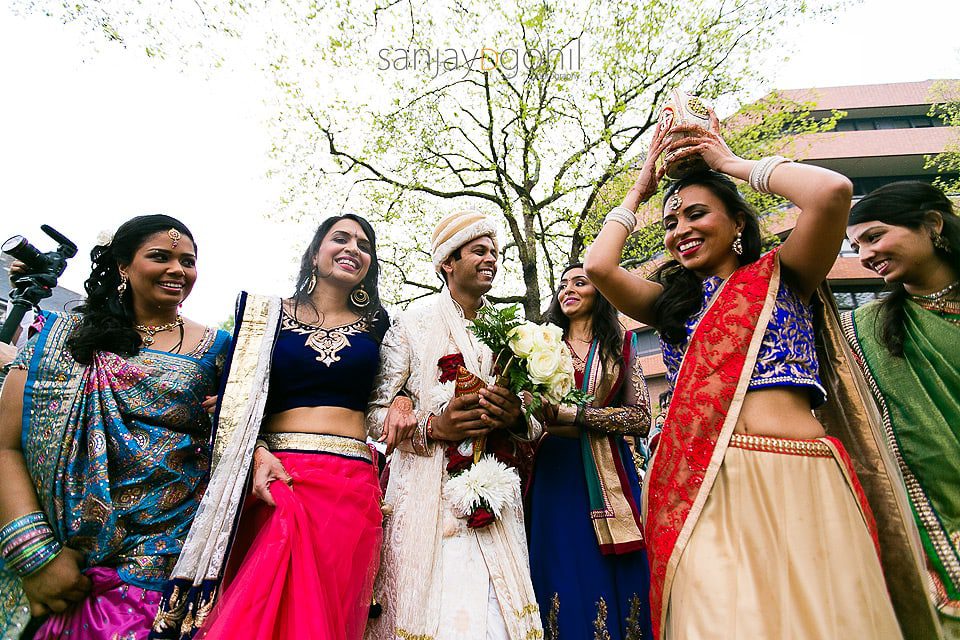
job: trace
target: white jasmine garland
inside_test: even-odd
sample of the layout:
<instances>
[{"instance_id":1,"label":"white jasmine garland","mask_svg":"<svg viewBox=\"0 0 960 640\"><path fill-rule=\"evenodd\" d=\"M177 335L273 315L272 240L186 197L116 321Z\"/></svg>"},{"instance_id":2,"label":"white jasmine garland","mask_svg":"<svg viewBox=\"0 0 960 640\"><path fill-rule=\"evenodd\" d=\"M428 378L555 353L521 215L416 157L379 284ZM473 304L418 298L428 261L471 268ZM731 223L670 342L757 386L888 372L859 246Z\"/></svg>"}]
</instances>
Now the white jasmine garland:
<instances>
[{"instance_id":1,"label":"white jasmine garland","mask_svg":"<svg viewBox=\"0 0 960 640\"><path fill-rule=\"evenodd\" d=\"M444 490L448 497L455 513L462 518L468 517L474 509L485 503L496 518L499 518L504 507L512 503L515 498L519 494L520 482L517 472L491 455L485 455L466 470L448 480Z\"/></svg>"}]
</instances>

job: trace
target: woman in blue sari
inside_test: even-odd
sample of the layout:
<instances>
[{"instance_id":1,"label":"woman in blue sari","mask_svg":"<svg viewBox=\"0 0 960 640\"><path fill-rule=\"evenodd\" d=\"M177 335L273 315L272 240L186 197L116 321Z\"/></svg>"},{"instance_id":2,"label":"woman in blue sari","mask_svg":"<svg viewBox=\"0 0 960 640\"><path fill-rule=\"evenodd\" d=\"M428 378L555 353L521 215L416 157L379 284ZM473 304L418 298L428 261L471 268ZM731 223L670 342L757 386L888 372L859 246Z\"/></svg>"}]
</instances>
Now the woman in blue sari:
<instances>
[{"instance_id":1,"label":"woman in blue sari","mask_svg":"<svg viewBox=\"0 0 960 640\"><path fill-rule=\"evenodd\" d=\"M536 451L530 497L530 559L532 579L548 640L633 640L652 637L648 596L649 576L640 519L640 485L634 458L624 436L640 438L648 434L651 420L649 397L639 362L635 335L631 331L624 335L615 309L591 283L580 263L566 268L545 319L563 328L564 339L574 361L575 379L581 389L595 397L587 407L547 407L543 415L546 432Z\"/></svg>"},{"instance_id":2,"label":"woman in blue sari","mask_svg":"<svg viewBox=\"0 0 960 640\"><path fill-rule=\"evenodd\" d=\"M13 361L0 398L0 587L0 630L3 638L34 634L33 638L145 639L160 601L160 592L178 555L205 486L209 462L211 423L209 413L229 335L183 318L178 310L196 280L196 247L189 229L170 216L151 215L134 218L120 226L111 242L96 246L91 253L92 272L85 284L87 298L76 314L49 314L43 328Z\"/></svg>"}]
</instances>

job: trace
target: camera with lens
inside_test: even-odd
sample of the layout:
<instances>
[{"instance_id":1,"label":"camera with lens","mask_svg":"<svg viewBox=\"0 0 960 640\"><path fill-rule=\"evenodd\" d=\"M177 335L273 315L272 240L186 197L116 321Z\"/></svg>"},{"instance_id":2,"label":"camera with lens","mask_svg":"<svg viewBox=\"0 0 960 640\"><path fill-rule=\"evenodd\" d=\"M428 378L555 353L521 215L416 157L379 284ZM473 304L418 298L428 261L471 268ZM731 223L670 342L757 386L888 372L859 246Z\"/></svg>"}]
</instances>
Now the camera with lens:
<instances>
[{"instance_id":1,"label":"camera with lens","mask_svg":"<svg viewBox=\"0 0 960 640\"><path fill-rule=\"evenodd\" d=\"M42 231L59 244L55 250L42 252L30 243L24 236L18 235L9 238L0 248L4 252L25 264L25 271L12 277L14 289L9 296L13 306L0 331L0 342L9 342L27 310L37 306L41 300L50 297L59 277L66 268L68 260L77 254L77 246L65 236L48 225L41 225Z\"/></svg>"},{"instance_id":2,"label":"camera with lens","mask_svg":"<svg viewBox=\"0 0 960 640\"><path fill-rule=\"evenodd\" d=\"M59 243L57 249L45 253L41 252L28 241L24 236L16 235L4 242L0 250L12 256L26 265L27 269L26 274L48 274L59 277L65 269L67 260L77 254L77 246L62 234L48 225L42 225L41 229L50 237Z\"/></svg>"}]
</instances>

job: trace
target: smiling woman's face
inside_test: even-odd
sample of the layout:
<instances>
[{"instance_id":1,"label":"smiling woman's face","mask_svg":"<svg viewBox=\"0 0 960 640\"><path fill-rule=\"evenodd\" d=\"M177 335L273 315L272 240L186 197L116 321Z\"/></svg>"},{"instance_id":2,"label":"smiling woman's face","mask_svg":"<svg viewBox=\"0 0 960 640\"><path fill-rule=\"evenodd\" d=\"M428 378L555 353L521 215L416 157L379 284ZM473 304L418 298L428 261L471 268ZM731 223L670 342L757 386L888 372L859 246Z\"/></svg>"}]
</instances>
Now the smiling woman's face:
<instances>
[{"instance_id":1,"label":"smiling woman's face","mask_svg":"<svg viewBox=\"0 0 960 640\"><path fill-rule=\"evenodd\" d=\"M732 248L733 242L744 224L730 216L723 202L708 188L702 185L692 184L677 191L678 199L668 198L663 214L663 225L665 230L664 245L671 256L684 267L703 277L714 275L728 275L740 265ZM679 203L679 207L673 209L674 203Z\"/></svg>"},{"instance_id":2,"label":"smiling woman's face","mask_svg":"<svg viewBox=\"0 0 960 640\"><path fill-rule=\"evenodd\" d=\"M314 259L315 267L320 278L330 278L334 282L342 284L346 288L352 288L361 282L368 272L371 262L371 244L361 226L354 220L348 218L337 221L329 230L321 242Z\"/></svg>"},{"instance_id":3,"label":"smiling woman's face","mask_svg":"<svg viewBox=\"0 0 960 640\"><path fill-rule=\"evenodd\" d=\"M936 253L933 244L930 230L922 226L916 229L904 226L887 224L876 220L851 225L847 229L847 236L853 249L857 252L862 265L878 274L888 283L896 282L907 285L923 281L923 276L936 270L942 260Z\"/></svg>"},{"instance_id":4,"label":"smiling woman's face","mask_svg":"<svg viewBox=\"0 0 960 640\"><path fill-rule=\"evenodd\" d=\"M581 267L574 267L565 272L561 278L557 295L557 299L563 314L569 318L580 316L589 316L593 311L597 293L596 289L587 276L585 270Z\"/></svg>"},{"instance_id":5,"label":"smiling woman's face","mask_svg":"<svg viewBox=\"0 0 960 640\"><path fill-rule=\"evenodd\" d=\"M120 271L126 275L129 281L128 285L134 300L144 308L153 308L176 307L187 298L193 287L197 277L195 245L189 237L183 234L177 239L176 246L168 231L161 231L148 237L136 251L129 265L120 265Z\"/></svg>"}]
</instances>

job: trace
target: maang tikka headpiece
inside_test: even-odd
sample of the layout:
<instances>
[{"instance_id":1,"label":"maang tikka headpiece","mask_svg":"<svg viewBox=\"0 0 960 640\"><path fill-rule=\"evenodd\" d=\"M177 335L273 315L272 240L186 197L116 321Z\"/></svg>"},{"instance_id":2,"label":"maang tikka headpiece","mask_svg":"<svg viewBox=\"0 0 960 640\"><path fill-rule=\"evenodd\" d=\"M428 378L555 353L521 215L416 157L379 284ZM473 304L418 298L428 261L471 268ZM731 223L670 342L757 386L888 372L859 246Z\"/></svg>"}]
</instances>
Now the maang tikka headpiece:
<instances>
[{"instance_id":1,"label":"maang tikka headpiece","mask_svg":"<svg viewBox=\"0 0 960 640\"><path fill-rule=\"evenodd\" d=\"M169 237L172 241L172 247L176 248L181 237L181 233L175 228L170 228L167 233Z\"/></svg>"},{"instance_id":2,"label":"maang tikka headpiece","mask_svg":"<svg viewBox=\"0 0 960 640\"><path fill-rule=\"evenodd\" d=\"M670 198L668 202L668 206L670 210L674 211L678 211L681 207L683 203L682 197L680 196L679 192L675 192Z\"/></svg>"}]
</instances>

